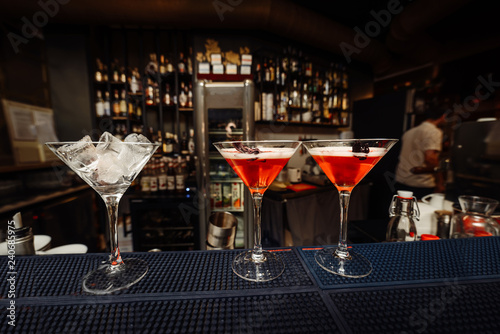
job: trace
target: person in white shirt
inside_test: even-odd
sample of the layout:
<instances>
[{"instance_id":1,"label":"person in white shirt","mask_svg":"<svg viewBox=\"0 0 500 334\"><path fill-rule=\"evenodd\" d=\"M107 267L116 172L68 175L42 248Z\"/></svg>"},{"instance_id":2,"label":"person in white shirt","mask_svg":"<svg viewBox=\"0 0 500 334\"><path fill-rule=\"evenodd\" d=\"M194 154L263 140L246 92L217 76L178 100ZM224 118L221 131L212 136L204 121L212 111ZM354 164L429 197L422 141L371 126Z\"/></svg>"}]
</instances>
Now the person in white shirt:
<instances>
[{"instance_id":1,"label":"person in white shirt","mask_svg":"<svg viewBox=\"0 0 500 334\"><path fill-rule=\"evenodd\" d=\"M403 134L401 142L402 144L399 160L396 170L396 181L395 186L396 190L405 190L412 191L415 197L419 199L424 196L431 193L444 191L444 187L441 176L436 172L440 159L439 159L442 148L443 133L439 126L443 125L445 121L445 110L435 109L427 111L427 118L419 125L410 129ZM422 167L428 172L422 173L415 173L416 167Z\"/></svg>"}]
</instances>

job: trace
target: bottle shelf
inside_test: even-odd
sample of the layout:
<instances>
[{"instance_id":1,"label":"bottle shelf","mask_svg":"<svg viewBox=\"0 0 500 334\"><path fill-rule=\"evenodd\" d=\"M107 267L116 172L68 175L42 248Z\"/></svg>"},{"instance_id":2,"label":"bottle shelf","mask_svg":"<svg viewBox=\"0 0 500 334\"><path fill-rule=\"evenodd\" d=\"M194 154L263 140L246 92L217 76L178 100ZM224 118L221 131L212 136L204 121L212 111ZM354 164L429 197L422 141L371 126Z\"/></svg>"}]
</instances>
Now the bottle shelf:
<instances>
[{"instance_id":1,"label":"bottle shelf","mask_svg":"<svg viewBox=\"0 0 500 334\"><path fill-rule=\"evenodd\" d=\"M252 75L230 74L202 74L198 73L197 75L197 79L199 80L218 81L236 81L253 80L253 76Z\"/></svg>"},{"instance_id":2,"label":"bottle shelf","mask_svg":"<svg viewBox=\"0 0 500 334\"><path fill-rule=\"evenodd\" d=\"M256 121L256 124L265 125L272 125L281 124L289 126L295 126L318 127L327 128L325 127L334 128L339 128L348 127L348 125L338 125L330 123L322 122L318 123L314 122L310 122L288 121L282 121L278 120L270 121L266 121L260 120L262 121Z\"/></svg>"},{"instance_id":3,"label":"bottle shelf","mask_svg":"<svg viewBox=\"0 0 500 334\"><path fill-rule=\"evenodd\" d=\"M213 208L212 211L215 212L244 212L244 210L243 208L239 209L235 209L231 207L224 208L224 207L222 208Z\"/></svg>"},{"instance_id":4,"label":"bottle shelf","mask_svg":"<svg viewBox=\"0 0 500 334\"><path fill-rule=\"evenodd\" d=\"M213 183L243 183L241 179L239 178L212 178L209 180Z\"/></svg>"},{"instance_id":5,"label":"bottle shelf","mask_svg":"<svg viewBox=\"0 0 500 334\"><path fill-rule=\"evenodd\" d=\"M227 133L227 131L223 130L210 130L210 128L208 134L211 135L226 135ZM233 135L243 135L243 130L239 129L235 129L231 131L232 136Z\"/></svg>"}]
</instances>

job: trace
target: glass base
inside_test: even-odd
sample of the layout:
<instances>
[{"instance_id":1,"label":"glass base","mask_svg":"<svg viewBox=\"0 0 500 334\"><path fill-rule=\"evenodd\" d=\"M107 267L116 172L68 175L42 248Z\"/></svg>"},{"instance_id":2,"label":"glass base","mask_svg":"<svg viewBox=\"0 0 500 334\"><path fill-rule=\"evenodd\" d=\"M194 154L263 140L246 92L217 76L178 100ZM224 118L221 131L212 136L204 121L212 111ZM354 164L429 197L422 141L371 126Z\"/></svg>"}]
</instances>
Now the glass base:
<instances>
[{"instance_id":1,"label":"glass base","mask_svg":"<svg viewBox=\"0 0 500 334\"><path fill-rule=\"evenodd\" d=\"M133 258L123 259L122 265L116 266L112 266L108 263L101 266L97 269L87 274L83 280L83 291L94 294L108 294L120 290L128 288L142 279L146 274L148 270L148 266L146 262L142 260Z\"/></svg>"},{"instance_id":2,"label":"glass base","mask_svg":"<svg viewBox=\"0 0 500 334\"><path fill-rule=\"evenodd\" d=\"M232 266L233 272L240 277L247 280L257 282L263 282L272 280L280 276L284 271L285 265L281 258L273 252L263 251L261 260L253 259L252 254L255 253L251 250L237 255L233 261Z\"/></svg>"},{"instance_id":3,"label":"glass base","mask_svg":"<svg viewBox=\"0 0 500 334\"><path fill-rule=\"evenodd\" d=\"M341 257L335 253L336 248L325 248L316 252L315 257L316 262L324 269L327 271L341 276L353 278L359 278L367 276L372 272L372 264L363 256L349 250L348 257Z\"/></svg>"}]
</instances>

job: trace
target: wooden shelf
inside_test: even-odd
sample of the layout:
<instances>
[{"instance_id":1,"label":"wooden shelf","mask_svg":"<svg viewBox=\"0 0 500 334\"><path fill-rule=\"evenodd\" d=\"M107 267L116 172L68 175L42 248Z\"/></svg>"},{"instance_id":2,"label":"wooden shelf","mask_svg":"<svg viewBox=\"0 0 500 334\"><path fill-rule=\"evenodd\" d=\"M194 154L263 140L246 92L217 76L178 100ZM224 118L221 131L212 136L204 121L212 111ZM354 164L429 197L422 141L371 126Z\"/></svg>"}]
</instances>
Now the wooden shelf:
<instances>
[{"instance_id":1,"label":"wooden shelf","mask_svg":"<svg viewBox=\"0 0 500 334\"><path fill-rule=\"evenodd\" d=\"M256 121L255 123L259 125L271 125L271 124L275 125L296 126L316 127L331 128L346 128L350 125L336 125L329 123L315 123L309 122L287 121L264 121L260 120L262 121Z\"/></svg>"},{"instance_id":2,"label":"wooden shelf","mask_svg":"<svg viewBox=\"0 0 500 334\"><path fill-rule=\"evenodd\" d=\"M58 159L58 160L49 161L41 163L30 164L20 165L4 166L0 166L0 173L5 173L35 170L49 168L56 166L60 166L64 164Z\"/></svg>"}]
</instances>

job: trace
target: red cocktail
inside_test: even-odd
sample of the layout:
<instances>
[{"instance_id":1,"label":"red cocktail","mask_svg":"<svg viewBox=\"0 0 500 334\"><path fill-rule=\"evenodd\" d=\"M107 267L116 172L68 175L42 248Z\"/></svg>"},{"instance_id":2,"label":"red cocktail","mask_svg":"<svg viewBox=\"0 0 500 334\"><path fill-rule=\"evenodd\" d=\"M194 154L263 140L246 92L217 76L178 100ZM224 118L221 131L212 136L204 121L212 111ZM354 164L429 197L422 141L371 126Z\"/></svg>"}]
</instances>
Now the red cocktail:
<instances>
[{"instance_id":1,"label":"red cocktail","mask_svg":"<svg viewBox=\"0 0 500 334\"><path fill-rule=\"evenodd\" d=\"M350 196L352 190L380 160L397 141L396 139L370 139L356 140L324 140L305 142L303 144L331 181L335 185L339 192L341 213L339 242L336 248L326 247L319 251L315 255L316 262L327 271L343 276L356 278L369 275L372 270L371 263L363 256L348 250L347 243L347 215Z\"/></svg>"},{"instance_id":2,"label":"red cocktail","mask_svg":"<svg viewBox=\"0 0 500 334\"><path fill-rule=\"evenodd\" d=\"M284 263L277 254L262 250L261 237L261 206L263 194L274 180L300 145L299 141L244 141L242 142L224 142L214 143L214 145L250 190L254 203L254 249L240 254L233 260L232 269L237 275L247 280L260 282L272 280L281 275L284 270Z\"/></svg>"},{"instance_id":3,"label":"red cocktail","mask_svg":"<svg viewBox=\"0 0 500 334\"><path fill-rule=\"evenodd\" d=\"M383 148L371 148L370 152L366 156L357 154L352 152L352 148L348 147L342 148L332 147L334 148L312 148L309 152L331 181L335 184L339 191L343 190L347 190L351 191L378 162L387 151Z\"/></svg>"},{"instance_id":4,"label":"red cocktail","mask_svg":"<svg viewBox=\"0 0 500 334\"><path fill-rule=\"evenodd\" d=\"M274 153L270 151L263 151L259 158L238 157L238 151L234 151L229 153L224 151L223 155L233 169L249 189L252 194L257 193L263 194L274 180L289 160L289 158L284 158L280 157L279 153ZM234 158L230 158L231 154ZM225 157L229 155L229 159Z\"/></svg>"}]
</instances>

